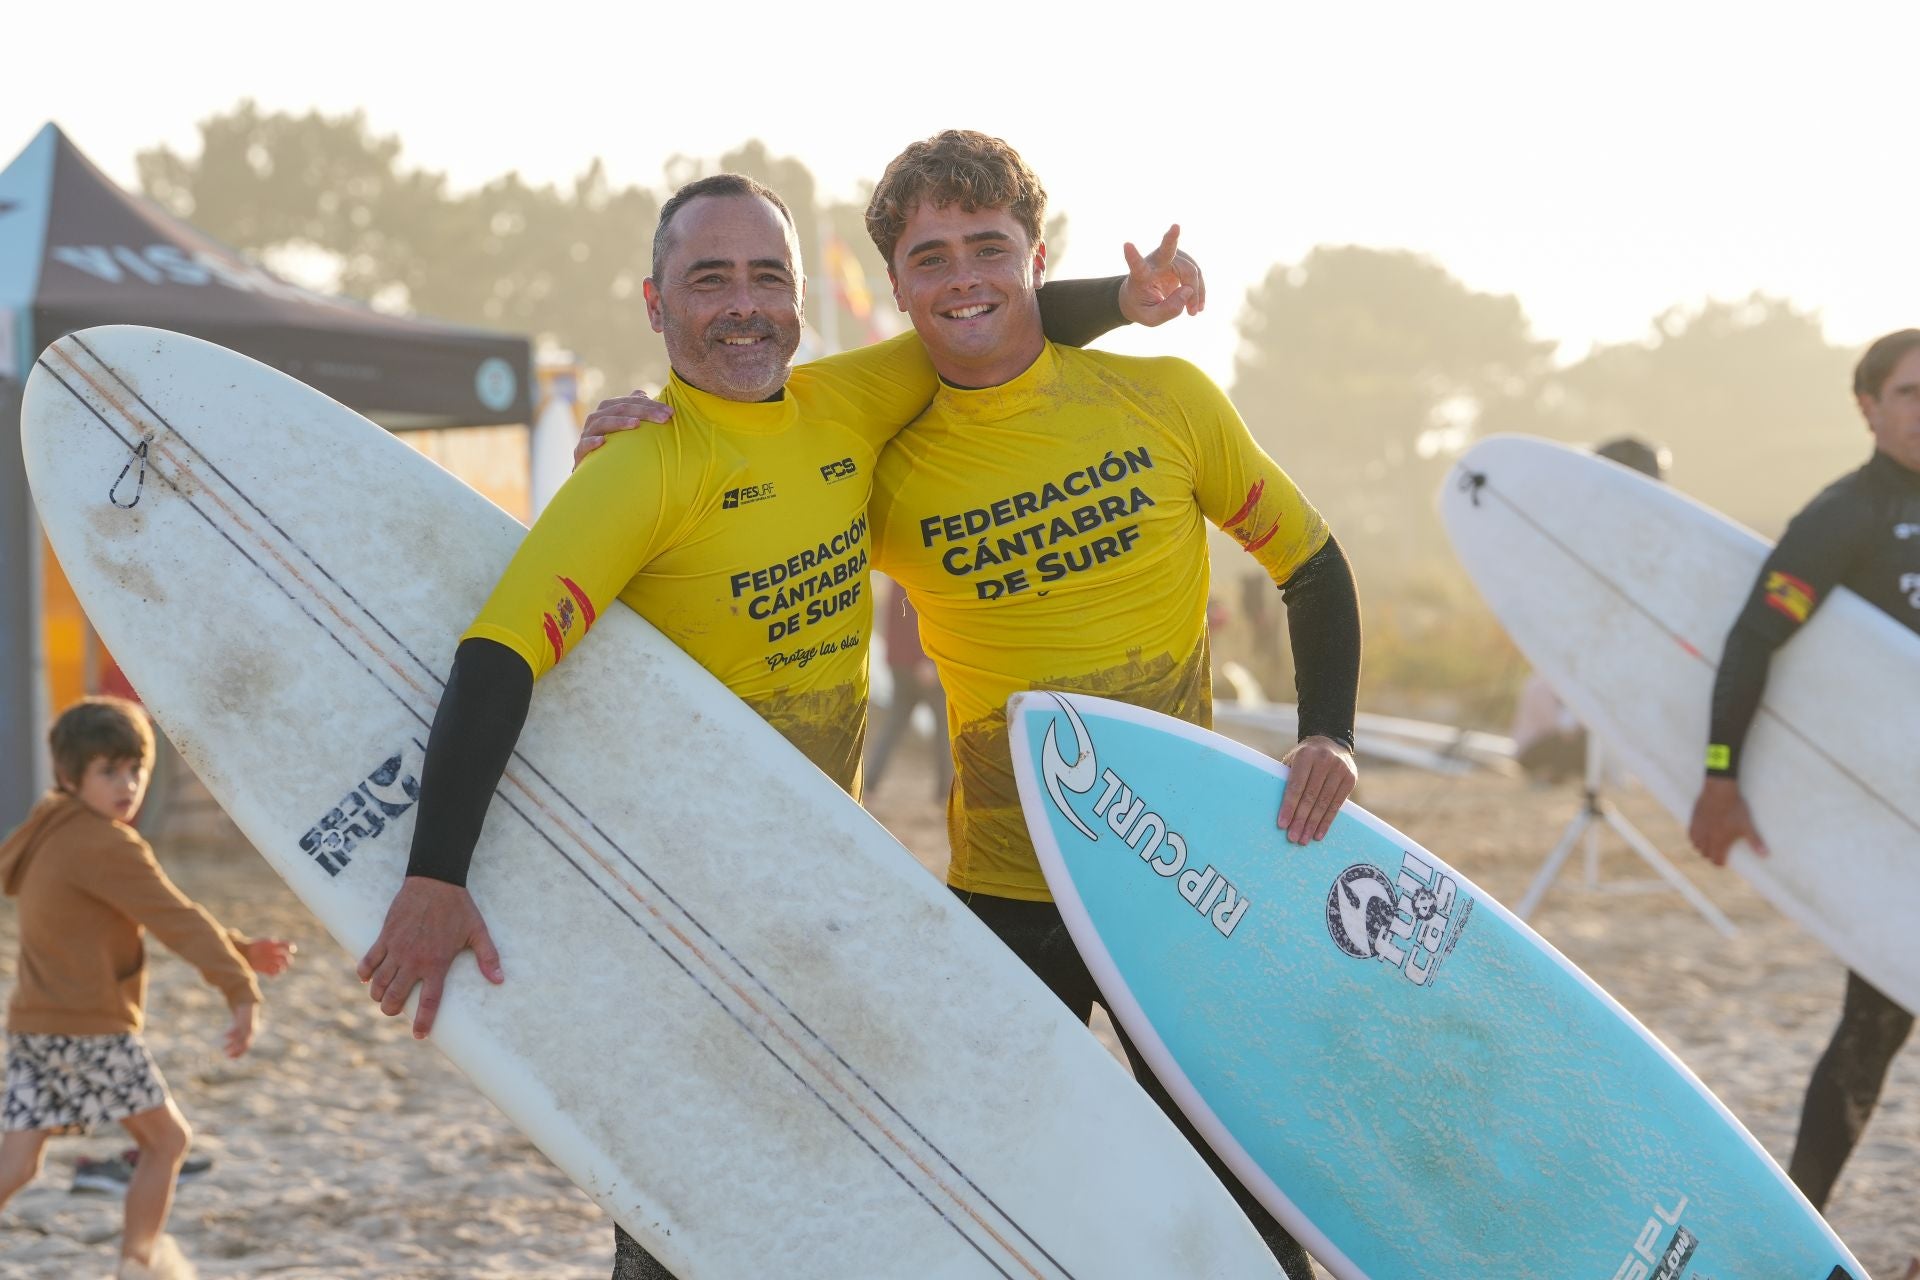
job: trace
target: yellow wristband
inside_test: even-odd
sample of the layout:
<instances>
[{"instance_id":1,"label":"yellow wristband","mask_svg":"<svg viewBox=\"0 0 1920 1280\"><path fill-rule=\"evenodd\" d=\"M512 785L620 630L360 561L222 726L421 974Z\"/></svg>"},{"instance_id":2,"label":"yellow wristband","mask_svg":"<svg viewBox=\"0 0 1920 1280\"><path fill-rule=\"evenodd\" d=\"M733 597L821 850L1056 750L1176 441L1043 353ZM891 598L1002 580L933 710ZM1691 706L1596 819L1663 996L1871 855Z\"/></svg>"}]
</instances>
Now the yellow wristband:
<instances>
[{"instance_id":1,"label":"yellow wristband","mask_svg":"<svg viewBox=\"0 0 1920 1280\"><path fill-rule=\"evenodd\" d=\"M1731 756L1731 750L1729 746L1724 744L1710 744L1707 750L1706 764L1709 769L1724 770L1730 766Z\"/></svg>"}]
</instances>

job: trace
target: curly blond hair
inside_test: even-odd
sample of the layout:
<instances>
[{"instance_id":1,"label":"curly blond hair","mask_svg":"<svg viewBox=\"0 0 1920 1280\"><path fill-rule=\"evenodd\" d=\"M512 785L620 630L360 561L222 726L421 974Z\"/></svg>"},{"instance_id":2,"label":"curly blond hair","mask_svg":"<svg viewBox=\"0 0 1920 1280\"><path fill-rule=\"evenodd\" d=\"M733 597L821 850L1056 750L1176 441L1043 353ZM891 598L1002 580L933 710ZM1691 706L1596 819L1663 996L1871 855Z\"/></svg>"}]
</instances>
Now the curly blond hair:
<instances>
[{"instance_id":1,"label":"curly blond hair","mask_svg":"<svg viewBox=\"0 0 1920 1280\"><path fill-rule=\"evenodd\" d=\"M923 202L938 207L956 204L968 212L986 208L1006 208L1028 233L1031 244L1040 244L1048 199L1038 177L1014 149L1003 140L971 130L946 130L928 139L912 143L889 164L875 189L865 214L866 228L890 270L894 269L893 254L910 215Z\"/></svg>"}]
</instances>

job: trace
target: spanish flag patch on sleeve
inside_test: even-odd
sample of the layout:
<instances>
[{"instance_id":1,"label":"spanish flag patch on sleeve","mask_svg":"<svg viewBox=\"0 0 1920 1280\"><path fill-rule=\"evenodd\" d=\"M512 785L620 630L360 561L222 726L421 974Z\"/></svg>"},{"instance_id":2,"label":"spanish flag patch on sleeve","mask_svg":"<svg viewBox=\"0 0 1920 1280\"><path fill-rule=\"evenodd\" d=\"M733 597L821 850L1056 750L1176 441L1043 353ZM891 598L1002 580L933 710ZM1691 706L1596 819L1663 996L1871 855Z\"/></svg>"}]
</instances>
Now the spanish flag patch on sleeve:
<instances>
[{"instance_id":1,"label":"spanish flag patch on sleeve","mask_svg":"<svg viewBox=\"0 0 1920 1280\"><path fill-rule=\"evenodd\" d=\"M1815 592L1805 581L1780 571L1770 571L1763 587L1766 604L1798 624L1804 623L1812 611L1815 601Z\"/></svg>"}]
</instances>

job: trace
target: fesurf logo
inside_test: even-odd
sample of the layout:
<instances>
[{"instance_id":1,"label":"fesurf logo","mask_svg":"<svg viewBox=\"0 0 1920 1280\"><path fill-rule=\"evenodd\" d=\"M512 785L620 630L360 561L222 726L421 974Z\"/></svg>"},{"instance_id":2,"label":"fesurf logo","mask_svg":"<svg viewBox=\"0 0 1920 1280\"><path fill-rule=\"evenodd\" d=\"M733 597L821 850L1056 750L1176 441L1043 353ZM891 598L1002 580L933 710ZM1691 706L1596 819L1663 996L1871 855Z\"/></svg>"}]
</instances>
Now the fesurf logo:
<instances>
[{"instance_id":1,"label":"fesurf logo","mask_svg":"<svg viewBox=\"0 0 1920 1280\"><path fill-rule=\"evenodd\" d=\"M758 484L726 489L723 493L722 509L729 510L776 498L775 486L772 481L765 481Z\"/></svg>"},{"instance_id":2,"label":"fesurf logo","mask_svg":"<svg viewBox=\"0 0 1920 1280\"><path fill-rule=\"evenodd\" d=\"M1102 827L1121 839L1158 877L1172 882L1180 897L1224 938L1230 938L1250 907L1250 900L1229 879L1210 864L1194 867L1185 837L1168 827L1166 819L1150 808L1115 771L1098 767L1091 733L1067 699L1053 696L1074 734L1075 759L1066 760L1057 736L1060 720L1050 719L1041 748L1040 775L1052 804L1080 835L1094 844L1103 840ZM1100 782L1106 785L1092 808L1091 824L1073 807L1067 795L1088 796Z\"/></svg>"},{"instance_id":3,"label":"fesurf logo","mask_svg":"<svg viewBox=\"0 0 1920 1280\"><path fill-rule=\"evenodd\" d=\"M1402 867L1392 880L1384 870L1369 863L1352 864L1338 874L1328 893L1325 915L1329 936L1344 954L1356 959L1376 959L1393 968L1416 986L1429 986L1453 950L1471 914L1473 900L1459 893L1456 880L1411 851L1403 851Z\"/></svg>"}]
</instances>

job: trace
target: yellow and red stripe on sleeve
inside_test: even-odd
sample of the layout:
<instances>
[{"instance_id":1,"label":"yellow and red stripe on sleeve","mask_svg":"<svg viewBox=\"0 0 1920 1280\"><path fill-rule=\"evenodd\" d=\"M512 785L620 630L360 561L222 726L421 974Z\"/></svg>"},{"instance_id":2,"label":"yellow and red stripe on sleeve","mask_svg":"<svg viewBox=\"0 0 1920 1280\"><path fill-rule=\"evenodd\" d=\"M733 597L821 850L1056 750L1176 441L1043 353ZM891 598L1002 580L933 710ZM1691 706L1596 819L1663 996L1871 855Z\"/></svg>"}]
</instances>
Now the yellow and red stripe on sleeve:
<instances>
[{"instance_id":1,"label":"yellow and red stripe on sleeve","mask_svg":"<svg viewBox=\"0 0 1920 1280\"><path fill-rule=\"evenodd\" d=\"M1780 571L1770 571L1763 587L1765 601L1768 606L1791 619L1796 625L1804 623L1810 615L1816 602L1816 594L1813 588L1802 579Z\"/></svg>"}]
</instances>

